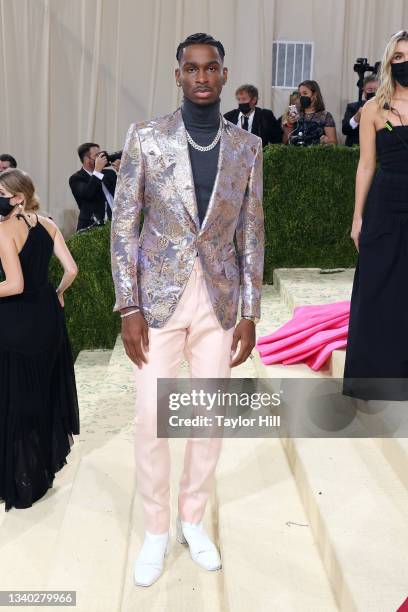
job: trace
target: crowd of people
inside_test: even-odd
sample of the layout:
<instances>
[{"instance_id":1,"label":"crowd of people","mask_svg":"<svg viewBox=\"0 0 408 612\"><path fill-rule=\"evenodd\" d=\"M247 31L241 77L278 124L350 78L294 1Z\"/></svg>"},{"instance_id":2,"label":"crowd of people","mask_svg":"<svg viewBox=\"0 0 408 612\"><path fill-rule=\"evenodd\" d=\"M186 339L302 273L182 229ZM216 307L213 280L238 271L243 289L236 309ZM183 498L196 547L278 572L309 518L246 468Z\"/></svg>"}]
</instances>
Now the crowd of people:
<instances>
[{"instance_id":1,"label":"crowd of people","mask_svg":"<svg viewBox=\"0 0 408 612\"><path fill-rule=\"evenodd\" d=\"M133 569L134 585L148 587L160 578L170 547L170 479L171 455L167 437L158 435L158 380L176 378L181 361L187 358L192 379L229 379L232 369L246 362L256 344L255 327L260 318L265 246L262 163L264 146L274 142L304 145L337 143L334 120L315 81L303 81L291 96L289 108L278 121L270 110L257 108L258 90L246 84L237 89L238 108L226 114L229 121L220 115L221 92L228 79L223 43L204 33L194 33L178 44L174 79L184 94L182 105L172 114L150 120L149 126L130 124L122 153L109 154L91 141L77 148L82 167L68 181L79 208L79 231L112 217L111 261L115 298L114 312L120 312L123 346L132 364L136 391L134 447L138 490L142 500L145 536ZM66 462L74 438L79 432L79 411L72 354L64 316L64 294L79 272L56 223L37 213L39 206L32 181L11 155L2 155L0 179L0 258L6 278L0 284L0 383L2 406L0 413L0 498L7 510L28 508L43 497ZM406 289L408 222L408 30L393 34L383 54L379 85L374 77L364 80L364 100L347 106L343 124L350 145L361 141L351 233L358 255L351 297L343 393L359 400L408 399L407 321L408 293ZM202 428L187 440L177 502L176 539L189 548L191 559L204 570L214 571L222 568L220 552L203 527L203 515L212 490L223 434L202 437ZM48 268L53 253L65 270L57 289L48 280ZM156 148L159 141L162 155L144 154ZM375 381L389 379L385 387ZM180 147L180 134L187 138ZM139 229L143 213L143 234ZM313 318L309 327L317 330ZM237 531L237 544L243 539Z\"/></svg>"},{"instance_id":2,"label":"crowd of people","mask_svg":"<svg viewBox=\"0 0 408 612\"><path fill-rule=\"evenodd\" d=\"M238 108L226 113L225 118L241 127L261 137L264 147L270 144L289 144L307 146L319 144L338 144L335 122L333 116L326 108L319 84L313 80L305 80L299 84L298 88L290 94L288 106L282 116L277 119L271 110L258 108L258 91L256 87L250 84L240 86L236 91L236 97L238 104ZM362 99L348 104L342 122L342 133L346 136L345 145L350 146L359 145L359 126L362 108L367 100L373 97L379 85L378 77L372 74L366 77L363 82Z\"/></svg>"},{"instance_id":3,"label":"crowd of people","mask_svg":"<svg viewBox=\"0 0 408 612\"><path fill-rule=\"evenodd\" d=\"M241 128L262 138L262 147L272 144L288 144L306 146L321 144L338 144L335 121L332 114L326 108L319 84L313 80L305 80L290 94L288 106L280 117L276 118L272 110L258 107L259 94L258 89L253 84L244 84L238 87L235 93L237 107L225 113L224 118ZM121 161L119 152L112 158L95 142L87 142L80 145L77 150L82 167L69 178L69 185L79 210L77 231L83 231L112 219L112 208L117 178ZM362 99L348 104L342 121L342 132L345 136L345 146L359 145L359 128L362 106L375 95L379 84L377 75L368 75L363 82ZM16 158L8 154L1 154L0 159L0 172L17 166Z\"/></svg>"}]
</instances>

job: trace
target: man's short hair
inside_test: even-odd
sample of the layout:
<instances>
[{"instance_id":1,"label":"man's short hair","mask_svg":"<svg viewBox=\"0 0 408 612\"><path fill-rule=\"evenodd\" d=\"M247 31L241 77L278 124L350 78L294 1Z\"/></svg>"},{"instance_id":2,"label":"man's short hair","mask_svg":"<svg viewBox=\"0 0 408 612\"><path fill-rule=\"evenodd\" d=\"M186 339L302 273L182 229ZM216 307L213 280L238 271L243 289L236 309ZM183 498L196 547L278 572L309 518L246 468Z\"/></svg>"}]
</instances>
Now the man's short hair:
<instances>
[{"instance_id":1,"label":"man's short hair","mask_svg":"<svg viewBox=\"0 0 408 612\"><path fill-rule=\"evenodd\" d=\"M85 156L89 153L90 149L94 147L98 147L99 149L99 145L95 143L89 142L80 145L77 150L81 162L83 162Z\"/></svg>"},{"instance_id":2,"label":"man's short hair","mask_svg":"<svg viewBox=\"0 0 408 612\"><path fill-rule=\"evenodd\" d=\"M1 154L0 157L0 161L7 162L11 163L10 164L10 167L15 168L17 168L17 163L16 159L12 156L8 154Z\"/></svg>"},{"instance_id":3,"label":"man's short hair","mask_svg":"<svg viewBox=\"0 0 408 612\"><path fill-rule=\"evenodd\" d=\"M258 102L259 94L258 90L254 85L248 84L244 84L237 88L235 95L236 96L240 93L242 93L247 92L250 97L251 98L255 97Z\"/></svg>"},{"instance_id":4,"label":"man's short hair","mask_svg":"<svg viewBox=\"0 0 408 612\"><path fill-rule=\"evenodd\" d=\"M225 55L225 51L221 41L215 40L212 36L205 33L196 33L191 35L190 35L183 41L178 45L176 53L176 58L179 63L181 58L183 49L188 46L196 44L206 44L211 45L217 48L222 61L224 60Z\"/></svg>"},{"instance_id":5,"label":"man's short hair","mask_svg":"<svg viewBox=\"0 0 408 612\"><path fill-rule=\"evenodd\" d=\"M379 77L375 74L373 74L366 76L363 80L363 87L367 84L371 82L375 82L379 81Z\"/></svg>"}]
</instances>

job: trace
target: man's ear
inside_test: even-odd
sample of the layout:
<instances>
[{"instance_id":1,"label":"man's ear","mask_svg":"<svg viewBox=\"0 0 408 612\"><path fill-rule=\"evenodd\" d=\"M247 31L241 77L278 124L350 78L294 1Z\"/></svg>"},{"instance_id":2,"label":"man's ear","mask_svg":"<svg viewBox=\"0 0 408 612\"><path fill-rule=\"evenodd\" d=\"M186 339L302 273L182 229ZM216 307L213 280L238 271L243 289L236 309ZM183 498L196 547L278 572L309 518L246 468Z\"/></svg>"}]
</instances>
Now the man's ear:
<instances>
[{"instance_id":1,"label":"man's ear","mask_svg":"<svg viewBox=\"0 0 408 612\"><path fill-rule=\"evenodd\" d=\"M224 67L223 69L224 85L227 82L228 78L228 68Z\"/></svg>"}]
</instances>

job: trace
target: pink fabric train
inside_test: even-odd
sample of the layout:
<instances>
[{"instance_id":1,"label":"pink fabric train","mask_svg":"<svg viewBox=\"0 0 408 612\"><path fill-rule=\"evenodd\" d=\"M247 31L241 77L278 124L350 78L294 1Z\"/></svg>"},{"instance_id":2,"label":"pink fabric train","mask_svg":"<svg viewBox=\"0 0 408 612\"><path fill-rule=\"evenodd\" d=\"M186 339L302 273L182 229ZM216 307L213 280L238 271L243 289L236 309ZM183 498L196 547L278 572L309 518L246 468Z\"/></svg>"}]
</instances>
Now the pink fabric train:
<instances>
[{"instance_id":1,"label":"pink fabric train","mask_svg":"<svg viewBox=\"0 0 408 612\"><path fill-rule=\"evenodd\" d=\"M293 318L271 334L259 338L256 347L264 364L269 365L279 363L286 365L298 363L304 363L314 370L320 370L327 361L333 350L346 348L350 307L350 301L340 301L328 304L299 306L295 308Z\"/></svg>"}]
</instances>

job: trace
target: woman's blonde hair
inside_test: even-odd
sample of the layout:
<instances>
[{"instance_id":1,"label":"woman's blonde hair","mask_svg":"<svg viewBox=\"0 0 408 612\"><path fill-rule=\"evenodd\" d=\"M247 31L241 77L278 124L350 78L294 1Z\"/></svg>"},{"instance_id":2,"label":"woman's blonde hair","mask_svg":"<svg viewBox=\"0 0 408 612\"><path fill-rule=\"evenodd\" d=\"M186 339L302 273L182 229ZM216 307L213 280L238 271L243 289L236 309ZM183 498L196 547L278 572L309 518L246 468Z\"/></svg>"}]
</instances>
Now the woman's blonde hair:
<instances>
[{"instance_id":1,"label":"woman's blonde hair","mask_svg":"<svg viewBox=\"0 0 408 612\"><path fill-rule=\"evenodd\" d=\"M37 211L40 207L40 202L35 193L35 188L32 179L28 174L17 168L9 168L0 173L0 184L10 193L14 195L21 193L24 197L24 209L27 211Z\"/></svg>"},{"instance_id":2,"label":"woman's blonde hair","mask_svg":"<svg viewBox=\"0 0 408 612\"><path fill-rule=\"evenodd\" d=\"M380 84L376 93L375 99L379 107L380 111L382 111L385 104L391 106L391 102L395 89L395 82L391 72L391 61L395 52L395 49L399 41L408 41L408 30L401 30L394 34L389 41L386 46L381 63L379 74L379 78Z\"/></svg>"}]
</instances>

